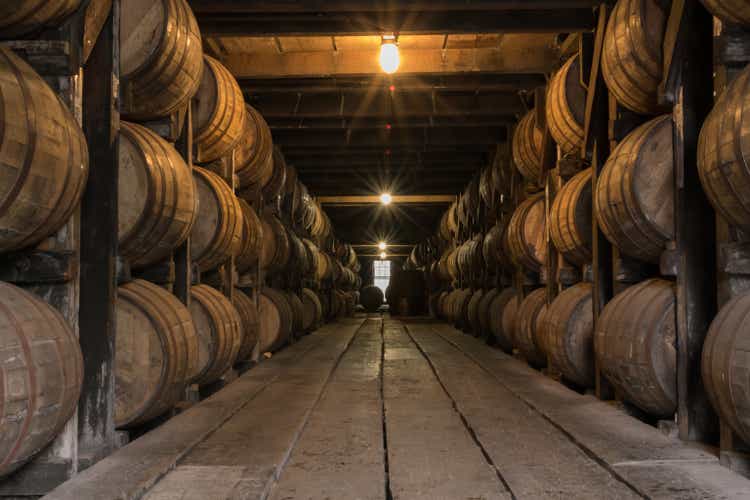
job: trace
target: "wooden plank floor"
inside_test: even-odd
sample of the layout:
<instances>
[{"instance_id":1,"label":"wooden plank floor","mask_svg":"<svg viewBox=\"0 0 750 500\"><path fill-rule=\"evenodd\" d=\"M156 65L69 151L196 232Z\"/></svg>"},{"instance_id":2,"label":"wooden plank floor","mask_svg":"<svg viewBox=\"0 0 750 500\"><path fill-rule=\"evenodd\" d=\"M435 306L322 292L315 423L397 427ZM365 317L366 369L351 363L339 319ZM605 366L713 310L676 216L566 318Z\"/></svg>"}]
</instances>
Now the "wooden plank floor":
<instances>
[{"instance_id":1,"label":"wooden plank floor","mask_svg":"<svg viewBox=\"0 0 750 500\"><path fill-rule=\"evenodd\" d=\"M251 371L217 395L181 415L186 426L193 411L204 419L213 410L221 420L180 451L174 448L170 435L181 432L172 421L119 451L53 492L47 498L145 498L149 500L246 499L550 499L663 499L750 499L750 482L720 466L713 455L670 438L609 405L571 391L499 351L436 321L358 319L327 326L292 348ZM156 445L171 442L169 453L154 459ZM129 473L140 474L132 484L118 479ZM157 463L161 472L142 465Z\"/></svg>"}]
</instances>

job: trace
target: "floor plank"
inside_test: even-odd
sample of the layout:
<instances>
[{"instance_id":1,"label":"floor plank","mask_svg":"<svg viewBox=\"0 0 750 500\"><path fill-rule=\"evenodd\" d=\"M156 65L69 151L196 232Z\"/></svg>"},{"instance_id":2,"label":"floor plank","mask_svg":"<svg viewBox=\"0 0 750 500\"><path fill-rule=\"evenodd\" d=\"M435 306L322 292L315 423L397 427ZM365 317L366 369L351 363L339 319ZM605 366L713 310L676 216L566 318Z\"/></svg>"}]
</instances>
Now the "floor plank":
<instances>
[{"instance_id":1,"label":"floor plank","mask_svg":"<svg viewBox=\"0 0 750 500\"><path fill-rule=\"evenodd\" d=\"M422 499L502 499L512 498L492 467L488 464L454 409L451 402L436 379L430 367L398 322L388 320L385 324L384 396L390 483L393 499L415 500Z\"/></svg>"},{"instance_id":2,"label":"floor plank","mask_svg":"<svg viewBox=\"0 0 750 500\"><path fill-rule=\"evenodd\" d=\"M381 500L385 498L385 477L382 420L382 409L380 375L381 371L381 320L367 321L340 362L319 403L314 409L302 434L270 497L277 500L306 499L344 499Z\"/></svg>"},{"instance_id":3,"label":"floor plank","mask_svg":"<svg viewBox=\"0 0 750 500\"><path fill-rule=\"evenodd\" d=\"M519 499L559 498L594 499L633 499L641 497L586 455L565 436L526 404L500 385L477 364L435 333L430 325L408 325L409 333L433 365L442 382L514 494Z\"/></svg>"},{"instance_id":4,"label":"floor plank","mask_svg":"<svg viewBox=\"0 0 750 500\"><path fill-rule=\"evenodd\" d=\"M598 400L592 396L581 395L542 375L525 364L443 323L435 323L434 331L473 359L502 385L563 431L583 449L606 464L648 498L690 500L708 499L737 500L750 498L750 481L720 465L715 455L698 447L667 436L656 429L626 414L616 407Z\"/></svg>"},{"instance_id":5,"label":"floor plank","mask_svg":"<svg viewBox=\"0 0 750 500\"><path fill-rule=\"evenodd\" d=\"M339 323L325 334L324 340L297 363L288 367L283 377L277 380L257 396L253 404L245 407L238 412L213 434L195 447L176 468L165 477L145 498L149 500L169 500L176 498L191 500L210 498L218 500L241 498L246 499L265 498L274 482L277 474L287 459L301 431L310 412L318 400L338 361L349 346L356 331L363 324L360 320ZM222 496L211 495L205 496L212 483L221 479L228 467L239 467L243 470L229 493ZM179 481L186 467L201 467L203 486Z\"/></svg>"}]
</instances>

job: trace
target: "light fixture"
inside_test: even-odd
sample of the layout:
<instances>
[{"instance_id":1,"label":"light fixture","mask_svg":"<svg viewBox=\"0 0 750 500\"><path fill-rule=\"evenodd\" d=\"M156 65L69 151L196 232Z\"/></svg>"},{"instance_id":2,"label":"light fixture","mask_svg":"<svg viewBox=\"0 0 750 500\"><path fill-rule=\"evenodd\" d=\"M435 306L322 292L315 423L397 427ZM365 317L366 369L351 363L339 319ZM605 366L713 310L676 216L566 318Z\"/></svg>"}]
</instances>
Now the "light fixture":
<instances>
[{"instance_id":1,"label":"light fixture","mask_svg":"<svg viewBox=\"0 0 750 500\"><path fill-rule=\"evenodd\" d=\"M383 241L382 241L378 243L378 248L381 250L385 250L387 248L387 244Z\"/></svg>"},{"instance_id":2,"label":"light fixture","mask_svg":"<svg viewBox=\"0 0 750 500\"><path fill-rule=\"evenodd\" d=\"M381 260L385 260L387 256L386 252L381 252L380 254L380 258Z\"/></svg>"},{"instance_id":3,"label":"light fixture","mask_svg":"<svg viewBox=\"0 0 750 500\"><path fill-rule=\"evenodd\" d=\"M388 205L392 202L392 198L391 194L386 192L387 193L382 193L380 196L380 200L383 205Z\"/></svg>"},{"instance_id":4,"label":"light fixture","mask_svg":"<svg viewBox=\"0 0 750 500\"><path fill-rule=\"evenodd\" d=\"M393 74L398 70L400 63L400 59L399 50L397 44L397 40L395 35L383 35L382 38L380 54L380 65L384 72L388 74Z\"/></svg>"}]
</instances>

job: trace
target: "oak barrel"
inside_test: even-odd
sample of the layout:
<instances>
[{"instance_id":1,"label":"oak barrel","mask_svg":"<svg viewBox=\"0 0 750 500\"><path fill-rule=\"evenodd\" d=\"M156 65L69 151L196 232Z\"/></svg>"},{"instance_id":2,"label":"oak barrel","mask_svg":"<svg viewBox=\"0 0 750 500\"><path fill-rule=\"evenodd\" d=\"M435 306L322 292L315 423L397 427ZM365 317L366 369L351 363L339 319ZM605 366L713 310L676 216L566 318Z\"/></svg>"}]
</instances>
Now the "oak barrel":
<instances>
[{"instance_id":1,"label":"oak barrel","mask_svg":"<svg viewBox=\"0 0 750 500\"><path fill-rule=\"evenodd\" d=\"M541 130L536 125L536 118L535 111L531 110L521 119L516 128L512 140L512 154L515 165L524 178L533 184L538 184L541 172L542 150L543 135Z\"/></svg>"},{"instance_id":2,"label":"oak barrel","mask_svg":"<svg viewBox=\"0 0 750 500\"><path fill-rule=\"evenodd\" d=\"M189 308L198 338L199 367L197 375L191 381L199 385L205 385L216 381L230 369L236 360L240 347L243 343L241 317L229 299L223 294L214 288L207 285L192 285L191 290L191 299Z\"/></svg>"},{"instance_id":3,"label":"oak barrel","mask_svg":"<svg viewBox=\"0 0 750 500\"><path fill-rule=\"evenodd\" d=\"M291 307L281 291L269 287L265 287L259 296L258 314L260 319L258 332L260 352L262 353L276 350L290 340L292 336L293 320Z\"/></svg>"},{"instance_id":4,"label":"oak barrel","mask_svg":"<svg viewBox=\"0 0 750 500\"><path fill-rule=\"evenodd\" d=\"M516 313L515 322L513 333L514 346L520 351L529 364L536 367L543 367L547 365L546 354L542 350L538 340L547 306L546 299L546 288L539 288L529 293L520 304Z\"/></svg>"},{"instance_id":5,"label":"oak barrel","mask_svg":"<svg viewBox=\"0 0 750 500\"><path fill-rule=\"evenodd\" d=\"M186 240L193 226L198 208L198 199L191 170L173 146L153 132L143 126L122 121L120 131L118 185L118 229L119 253L134 269L157 263L167 258L175 248Z\"/></svg>"},{"instance_id":6,"label":"oak barrel","mask_svg":"<svg viewBox=\"0 0 750 500\"><path fill-rule=\"evenodd\" d=\"M643 410L656 416L670 417L675 413L677 403L676 370L676 329L675 294L673 284L665 280L651 279L630 287L616 296L605 307L597 323L594 340L595 354L602 372L625 398Z\"/></svg>"},{"instance_id":7,"label":"oak barrel","mask_svg":"<svg viewBox=\"0 0 750 500\"><path fill-rule=\"evenodd\" d=\"M260 263L261 269L271 272L281 272L286 266L290 258L290 246L286 229L278 218L270 212L264 212L260 217L263 237L260 254Z\"/></svg>"},{"instance_id":8,"label":"oak barrel","mask_svg":"<svg viewBox=\"0 0 750 500\"><path fill-rule=\"evenodd\" d=\"M0 371L0 385L3 389L0 398L0 478L8 475L44 448L57 436L76 409L83 379L83 361L78 342L72 330L59 312L36 296L11 284L0 282Z\"/></svg>"},{"instance_id":9,"label":"oak barrel","mask_svg":"<svg viewBox=\"0 0 750 500\"><path fill-rule=\"evenodd\" d=\"M512 267L512 263L508 254L505 235L507 226L500 220L486 232L482 245L482 254L487 273L491 275Z\"/></svg>"},{"instance_id":10,"label":"oak barrel","mask_svg":"<svg viewBox=\"0 0 750 500\"><path fill-rule=\"evenodd\" d=\"M598 179L594 195L594 210L601 229L607 238L626 255L645 261L657 262L666 243L674 237L674 193L673 128L671 115L664 115L641 125L622 140L609 157Z\"/></svg>"},{"instance_id":11,"label":"oak barrel","mask_svg":"<svg viewBox=\"0 0 750 500\"><path fill-rule=\"evenodd\" d=\"M281 195L285 184L287 168L285 158L278 147L274 147L273 154L273 171L270 179L263 185L262 190L264 200L271 201Z\"/></svg>"},{"instance_id":12,"label":"oak barrel","mask_svg":"<svg viewBox=\"0 0 750 500\"><path fill-rule=\"evenodd\" d=\"M490 304L488 320L490 332L495 339L497 345L503 350L507 352L512 351L513 345L512 329L514 322L514 316L512 321L509 312L508 321L504 321L505 311L508 307L512 309L517 306L511 303L516 302L517 293L515 289L511 288L505 288L497 293Z\"/></svg>"},{"instance_id":13,"label":"oak barrel","mask_svg":"<svg viewBox=\"0 0 750 500\"><path fill-rule=\"evenodd\" d=\"M384 296L381 289L373 285L369 285L362 288L360 298L361 303L367 312L374 313L384 304Z\"/></svg>"},{"instance_id":14,"label":"oak barrel","mask_svg":"<svg viewBox=\"0 0 750 500\"><path fill-rule=\"evenodd\" d=\"M621 105L635 112L645 114L656 114L660 109L657 101L659 84L662 80L663 67L662 58L662 47L666 26L667 14L657 0L618 0L611 13L605 33L601 64L602 74L608 89Z\"/></svg>"},{"instance_id":15,"label":"oak barrel","mask_svg":"<svg viewBox=\"0 0 750 500\"><path fill-rule=\"evenodd\" d=\"M135 280L119 287L116 305L117 334L115 340L115 423L117 427L131 427L148 421L164 413L183 397L186 384L196 375L199 368L198 347L198 338L189 310L172 294L163 288L143 280Z\"/></svg>"},{"instance_id":16,"label":"oak barrel","mask_svg":"<svg viewBox=\"0 0 750 500\"><path fill-rule=\"evenodd\" d=\"M506 234L507 246L512 259L516 265L524 267L530 271L539 272L545 264L547 251L545 231L545 203L543 195L535 195L523 201L515 210L509 222Z\"/></svg>"},{"instance_id":17,"label":"oak barrel","mask_svg":"<svg viewBox=\"0 0 750 500\"><path fill-rule=\"evenodd\" d=\"M11 39L32 33L46 27L59 25L79 8L82 0L4 0L0 5L0 39Z\"/></svg>"},{"instance_id":18,"label":"oak barrel","mask_svg":"<svg viewBox=\"0 0 750 500\"><path fill-rule=\"evenodd\" d=\"M307 288L303 288L300 297L304 307L303 326L304 332L312 332L323 322L323 310L322 305L318 296L315 292Z\"/></svg>"},{"instance_id":19,"label":"oak barrel","mask_svg":"<svg viewBox=\"0 0 750 500\"><path fill-rule=\"evenodd\" d=\"M196 19L186 0L130 0L122 7L120 30L121 111L123 116L135 120L153 119L167 116L185 106L199 88L203 70L203 59L201 37Z\"/></svg>"},{"instance_id":20,"label":"oak barrel","mask_svg":"<svg viewBox=\"0 0 750 500\"><path fill-rule=\"evenodd\" d=\"M580 67L578 53L570 58L552 77L547 90L545 114L549 132L564 154L571 154L580 153L583 140L586 97L586 91L580 81Z\"/></svg>"},{"instance_id":21,"label":"oak barrel","mask_svg":"<svg viewBox=\"0 0 750 500\"><path fill-rule=\"evenodd\" d=\"M704 5L712 14L726 23L742 25L746 27L750 25L750 4L745 0L700 0Z\"/></svg>"},{"instance_id":22,"label":"oak barrel","mask_svg":"<svg viewBox=\"0 0 750 500\"><path fill-rule=\"evenodd\" d=\"M235 289L233 293L233 304L240 318L241 334L241 341L236 358L236 362L249 361L258 340L258 324L259 320L257 307L254 300L249 296L239 289Z\"/></svg>"},{"instance_id":23,"label":"oak barrel","mask_svg":"<svg viewBox=\"0 0 750 500\"><path fill-rule=\"evenodd\" d=\"M542 331L543 338L542 349L547 354L552 365L559 369L563 376L567 379L582 387L593 387L594 381L593 308L592 289L591 283L579 283L564 290L554 299L547 310Z\"/></svg>"},{"instance_id":24,"label":"oak barrel","mask_svg":"<svg viewBox=\"0 0 750 500\"><path fill-rule=\"evenodd\" d=\"M745 145L750 120L747 115L750 110L747 96L750 91L750 67L744 69L726 89L717 102L705 121L701 130L698 147L698 169L703 189L716 211L732 224L750 231L750 172L747 167L750 157L750 153Z\"/></svg>"},{"instance_id":25,"label":"oak barrel","mask_svg":"<svg viewBox=\"0 0 750 500\"><path fill-rule=\"evenodd\" d=\"M230 153L239 143L241 136L245 131L246 112L243 94L237 82L228 69L218 61L204 54L204 69L198 90L192 101L192 122L197 163L207 163L219 159Z\"/></svg>"},{"instance_id":26,"label":"oak barrel","mask_svg":"<svg viewBox=\"0 0 750 500\"><path fill-rule=\"evenodd\" d=\"M486 338L492 335L491 327L492 303L499 293L501 293L501 290L493 288L484 293L478 305L478 310L477 314L479 323L479 328L478 335L481 337Z\"/></svg>"},{"instance_id":27,"label":"oak barrel","mask_svg":"<svg viewBox=\"0 0 750 500\"><path fill-rule=\"evenodd\" d=\"M479 317L479 305L486 292L482 289L478 289L473 292L470 298L467 308L468 327L471 333L475 336L479 336L481 332L481 327Z\"/></svg>"},{"instance_id":28,"label":"oak barrel","mask_svg":"<svg viewBox=\"0 0 750 500\"><path fill-rule=\"evenodd\" d=\"M592 200L591 169L589 168L577 174L565 183L554 198L550 211L550 237L555 246L565 259L574 264L581 266L592 260Z\"/></svg>"},{"instance_id":29,"label":"oak barrel","mask_svg":"<svg viewBox=\"0 0 750 500\"><path fill-rule=\"evenodd\" d=\"M198 214L190 235L191 257L197 264L201 271L211 270L221 265L233 256L238 254L242 246L244 216L240 205L232 190L222 178L215 173L200 167L194 167L193 172L196 184L199 204Z\"/></svg>"},{"instance_id":30,"label":"oak barrel","mask_svg":"<svg viewBox=\"0 0 750 500\"><path fill-rule=\"evenodd\" d=\"M239 143L235 151L235 168L240 184L241 190L258 190L269 181L273 173L273 144L271 132L266 122L258 111L249 105L245 105L246 114L244 122L244 130L241 135Z\"/></svg>"},{"instance_id":31,"label":"oak barrel","mask_svg":"<svg viewBox=\"0 0 750 500\"><path fill-rule=\"evenodd\" d=\"M0 47L0 180L0 252L16 250L36 244L59 229L67 222L79 203L87 180L89 156L84 136L73 115L46 83L32 68L8 48Z\"/></svg>"},{"instance_id":32,"label":"oak barrel","mask_svg":"<svg viewBox=\"0 0 750 500\"><path fill-rule=\"evenodd\" d=\"M292 330L294 335L300 335L304 333L304 306L298 296L293 291L286 291L284 294L292 312Z\"/></svg>"},{"instance_id":33,"label":"oak barrel","mask_svg":"<svg viewBox=\"0 0 750 500\"><path fill-rule=\"evenodd\" d=\"M703 382L712 405L723 420L746 442L750 442L750 388L748 382L749 367L747 353L750 349L750 294L745 293L730 300L721 310L710 326L703 348L702 363L702 374Z\"/></svg>"},{"instance_id":34,"label":"oak barrel","mask_svg":"<svg viewBox=\"0 0 750 500\"><path fill-rule=\"evenodd\" d=\"M259 256L262 250L263 240L264 237L262 224L255 210L243 199L238 199L243 218L242 229L242 243L235 260L238 273L242 274L253 271L257 266Z\"/></svg>"}]
</instances>

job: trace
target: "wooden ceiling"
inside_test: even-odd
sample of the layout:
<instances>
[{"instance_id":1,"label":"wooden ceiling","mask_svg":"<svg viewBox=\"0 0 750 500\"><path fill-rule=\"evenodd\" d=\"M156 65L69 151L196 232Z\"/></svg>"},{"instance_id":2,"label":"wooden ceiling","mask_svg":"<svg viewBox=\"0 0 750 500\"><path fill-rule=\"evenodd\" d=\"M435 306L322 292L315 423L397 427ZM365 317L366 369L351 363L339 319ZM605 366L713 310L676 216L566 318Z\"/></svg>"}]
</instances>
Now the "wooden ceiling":
<instances>
[{"instance_id":1,"label":"wooden ceiling","mask_svg":"<svg viewBox=\"0 0 750 500\"><path fill-rule=\"evenodd\" d=\"M189 0L200 25L206 51L221 60L238 79L247 100L265 116L288 162L296 167L302 180L314 195L371 194L386 191L401 194L458 194L479 168L486 166L508 137L508 129L526 109L526 96L545 83L545 76L559 64L562 40L569 34L593 29L593 0ZM414 243L433 232L445 205L390 207L339 207L327 209L339 236L353 243L370 243L387 235L393 243ZM385 76L377 63L382 34L397 33L402 64L395 76Z\"/></svg>"}]
</instances>

